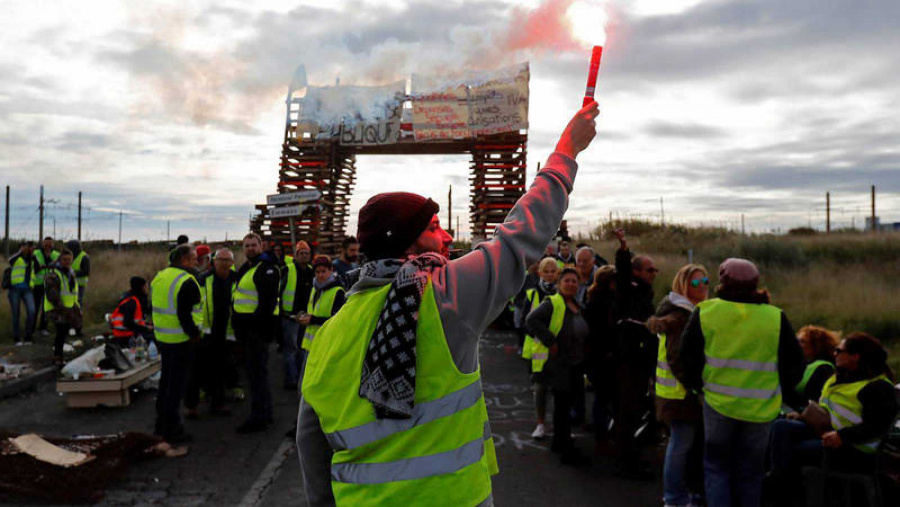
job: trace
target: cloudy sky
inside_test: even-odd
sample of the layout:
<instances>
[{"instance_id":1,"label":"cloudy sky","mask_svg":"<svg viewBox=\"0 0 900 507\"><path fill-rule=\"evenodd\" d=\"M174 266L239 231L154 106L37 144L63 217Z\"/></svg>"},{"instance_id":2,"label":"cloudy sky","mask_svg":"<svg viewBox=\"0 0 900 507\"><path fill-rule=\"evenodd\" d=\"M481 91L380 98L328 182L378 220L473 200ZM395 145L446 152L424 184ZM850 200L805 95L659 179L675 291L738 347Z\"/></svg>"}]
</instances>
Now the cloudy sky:
<instances>
[{"instance_id":1,"label":"cloudy sky","mask_svg":"<svg viewBox=\"0 0 900 507\"><path fill-rule=\"evenodd\" d=\"M38 189L42 183L49 201L45 230L62 237L75 235L77 191L84 191L86 238L116 238L120 209L124 218L123 239L165 239L167 220L173 232L213 240L244 233L252 206L275 190L284 124L284 98L294 67L304 63L311 84L384 84L411 74L494 67L529 60L531 67L529 172L550 153L561 130L582 99L589 49L573 46L547 14L564 10L569 0L311 1L178 1L168 2L3 2L0 36L0 185L12 186L12 235L36 237ZM611 213L659 218L662 196L667 221L738 226L744 213L748 230L761 231L805 225L824 227L824 194L831 190L835 226L860 225L868 212L870 184L877 185L879 214L883 221L900 221L900 152L898 147L900 83L900 2L888 0L857 2L830 0L612 0L606 3L611 20L601 76L599 138L580 159L581 168L568 216L571 228L584 231ZM353 212L376 192L409 189L444 201L449 184L460 197L467 182L467 157L360 157ZM464 213L468 204L457 198L454 213Z\"/></svg>"}]
</instances>

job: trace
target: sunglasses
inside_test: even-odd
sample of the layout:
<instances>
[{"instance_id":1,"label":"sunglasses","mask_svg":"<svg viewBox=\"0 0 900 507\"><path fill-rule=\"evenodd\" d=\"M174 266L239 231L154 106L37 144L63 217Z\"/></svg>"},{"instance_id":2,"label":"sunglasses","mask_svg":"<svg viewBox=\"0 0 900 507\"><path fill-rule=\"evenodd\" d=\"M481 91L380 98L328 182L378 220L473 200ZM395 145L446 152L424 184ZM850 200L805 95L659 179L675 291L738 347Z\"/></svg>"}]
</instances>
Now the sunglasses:
<instances>
[{"instance_id":1,"label":"sunglasses","mask_svg":"<svg viewBox=\"0 0 900 507\"><path fill-rule=\"evenodd\" d=\"M704 277L701 279L694 279L690 281L691 286L695 288L700 287L701 283L706 286L710 285L710 281L708 277Z\"/></svg>"}]
</instances>

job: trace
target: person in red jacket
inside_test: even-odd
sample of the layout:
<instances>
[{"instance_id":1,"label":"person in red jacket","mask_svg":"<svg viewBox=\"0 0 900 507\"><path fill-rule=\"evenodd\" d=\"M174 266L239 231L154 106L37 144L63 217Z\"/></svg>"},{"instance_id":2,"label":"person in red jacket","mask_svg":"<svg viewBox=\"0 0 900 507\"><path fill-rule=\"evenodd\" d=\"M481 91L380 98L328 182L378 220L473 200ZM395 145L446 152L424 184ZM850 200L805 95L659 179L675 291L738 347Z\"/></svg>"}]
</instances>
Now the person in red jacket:
<instances>
[{"instance_id":1,"label":"person in red jacket","mask_svg":"<svg viewBox=\"0 0 900 507\"><path fill-rule=\"evenodd\" d=\"M148 320L150 308L147 298L149 291L147 281L141 277L135 276L130 279L130 290L125 292L110 317L110 325L113 338L113 342L126 347L131 339L141 335L148 342L153 339L152 325Z\"/></svg>"}]
</instances>

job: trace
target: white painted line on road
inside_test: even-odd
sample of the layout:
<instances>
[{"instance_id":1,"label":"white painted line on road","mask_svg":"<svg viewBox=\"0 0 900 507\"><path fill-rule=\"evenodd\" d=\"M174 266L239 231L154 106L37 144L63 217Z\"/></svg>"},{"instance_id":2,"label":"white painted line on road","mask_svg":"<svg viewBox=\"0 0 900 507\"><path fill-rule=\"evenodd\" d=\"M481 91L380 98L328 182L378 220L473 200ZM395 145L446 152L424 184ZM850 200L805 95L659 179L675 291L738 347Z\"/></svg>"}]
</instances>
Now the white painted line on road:
<instances>
[{"instance_id":1,"label":"white painted line on road","mask_svg":"<svg viewBox=\"0 0 900 507\"><path fill-rule=\"evenodd\" d=\"M266 466L260 474L248 492L240 502L239 507L259 507L267 490L276 480L284 464L287 460L294 452L294 443L290 440L285 440L280 445Z\"/></svg>"}]
</instances>

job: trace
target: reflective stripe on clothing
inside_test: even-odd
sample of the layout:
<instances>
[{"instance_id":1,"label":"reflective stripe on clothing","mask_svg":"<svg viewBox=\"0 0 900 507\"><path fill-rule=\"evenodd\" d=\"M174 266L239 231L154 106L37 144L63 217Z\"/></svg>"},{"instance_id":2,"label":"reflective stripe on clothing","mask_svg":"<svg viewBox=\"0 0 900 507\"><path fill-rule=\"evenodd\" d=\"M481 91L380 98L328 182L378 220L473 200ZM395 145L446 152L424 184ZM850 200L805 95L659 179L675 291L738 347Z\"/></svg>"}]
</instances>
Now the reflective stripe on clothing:
<instances>
[{"instance_id":1,"label":"reflective stripe on clothing","mask_svg":"<svg viewBox=\"0 0 900 507\"><path fill-rule=\"evenodd\" d=\"M741 388L710 383L708 383L703 386L708 391L715 393L723 394L735 397L766 400L781 395L781 390L780 386L774 389Z\"/></svg>"},{"instance_id":2,"label":"reflective stripe on clothing","mask_svg":"<svg viewBox=\"0 0 900 507\"><path fill-rule=\"evenodd\" d=\"M832 426L837 430L857 425L863 423L863 406L859 398L859 394L868 384L883 381L894 387L884 374L868 379L864 379L856 382L838 383L836 375L832 375L826 382L823 387L819 403L830 415ZM867 453L874 453L880 443L880 438L871 441L853 444L858 450Z\"/></svg>"},{"instance_id":3,"label":"reflective stripe on clothing","mask_svg":"<svg viewBox=\"0 0 900 507\"><path fill-rule=\"evenodd\" d=\"M406 431L412 428L458 412L474 405L482 395L482 386L480 380L437 399L415 405L409 419L379 419L363 425L328 434L326 438L333 449L338 450L353 449L373 442L399 432ZM487 422L485 422L486 431L489 435L490 430Z\"/></svg>"},{"instance_id":4,"label":"reflective stripe on clothing","mask_svg":"<svg viewBox=\"0 0 900 507\"><path fill-rule=\"evenodd\" d=\"M202 299L202 289L194 276L183 269L168 267L158 273L151 282L151 301L154 317L154 333L157 340L163 343L180 343L188 341L192 338L187 335L182 327L177 314L177 297L181 287L186 283L192 283L197 284L197 289L201 296L200 300L192 307L191 316L194 323L199 328L203 326Z\"/></svg>"},{"instance_id":5,"label":"reflective stripe on clothing","mask_svg":"<svg viewBox=\"0 0 900 507\"><path fill-rule=\"evenodd\" d=\"M484 451L484 445L482 437L469 442L454 450L427 456L414 457L390 462L368 463L341 463L333 464L331 469L332 479L339 482L353 484L377 484L418 479L453 473L476 463L482 458Z\"/></svg>"},{"instance_id":6,"label":"reflective stripe on clothing","mask_svg":"<svg viewBox=\"0 0 900 507\"><path fill-rule=\"evenodd\" d=\"M777 372L777 362L765 362L734 359L724 359L712 357L708 355L706 357L706 361L709 365L720 368L728 368L751 371Z\"/></svg>"}]
</instances>

